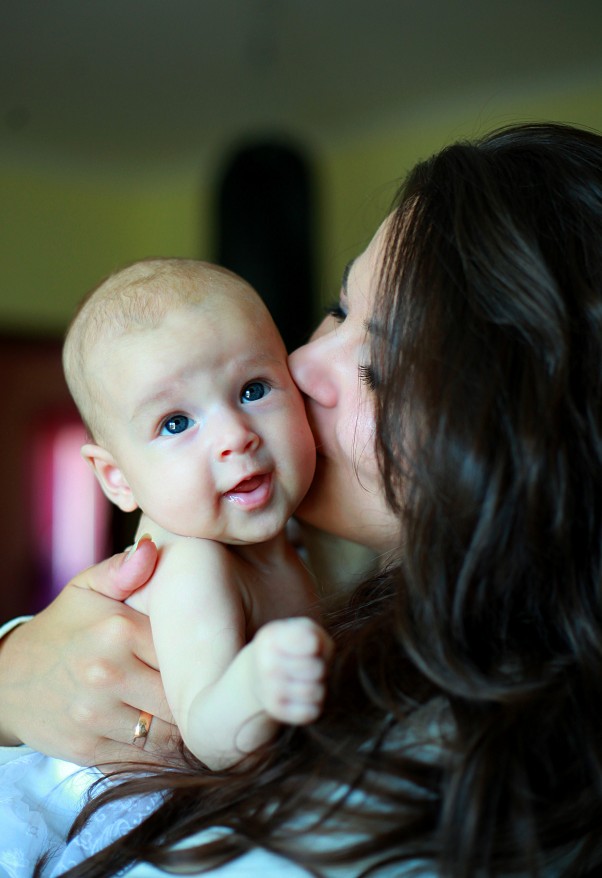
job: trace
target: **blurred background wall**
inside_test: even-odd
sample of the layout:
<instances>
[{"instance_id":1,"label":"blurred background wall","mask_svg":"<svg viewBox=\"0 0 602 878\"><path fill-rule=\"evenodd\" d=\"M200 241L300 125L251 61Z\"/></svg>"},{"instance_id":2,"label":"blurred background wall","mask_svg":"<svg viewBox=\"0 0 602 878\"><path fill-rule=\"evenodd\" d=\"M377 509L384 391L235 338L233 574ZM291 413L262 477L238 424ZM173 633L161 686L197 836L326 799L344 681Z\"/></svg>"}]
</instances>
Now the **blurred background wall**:
<instances>
[{"instance_id":1,"label":"blurred background wall","mask_svg":"<svg viewBox=\"0 0 602 878\"><path fill-rule=\"evenodd\" d=\"M52 574L47 545L52 539L56 482L65 483L68 477L44 468L50 445L76 422L60 376L59 343L76 303L87 290L118 265L149 255L178 255L213 260L230 251L224 244L224 186L230 169L248 148L281 146L302 159L306 183L307 307L316 320L322 305L336 297L341 269L365 244L384 215L400 177L418 159L461 137L472 137L513 121L552 119L602 129L602 4L595 0L173 0L3 0L0 39L0 364L4 397L0 473L5 490L0 523L0 618L30 609L47 599L54 577L68 575L68 566ZM278 216L287 202L270 183L268 171L259 188L236 190L227 209L238 225L238 251L248 236L244 230L264 222L262 262L270 262L268 200ZM93 538L81 536L79 519L65 520L63 540L82 547L69 563L84 564L128 537L113 523L96 527ZM291 281L304 273L284 267L272 281L282 292L284 313L303 297Z\"/></svg>"}]
</instances>

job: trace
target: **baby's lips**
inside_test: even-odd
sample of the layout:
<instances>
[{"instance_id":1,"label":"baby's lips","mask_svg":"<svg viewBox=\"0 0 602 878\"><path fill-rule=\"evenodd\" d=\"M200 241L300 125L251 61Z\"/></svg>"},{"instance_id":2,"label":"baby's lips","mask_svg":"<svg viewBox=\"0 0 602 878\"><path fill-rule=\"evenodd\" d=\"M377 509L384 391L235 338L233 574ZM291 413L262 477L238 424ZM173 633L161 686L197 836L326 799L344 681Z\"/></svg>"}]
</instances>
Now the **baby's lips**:
<instances>
[{"instance_id":1,"label":"baby's lips","mask_svg":"<svg viewBox=\"0 0 602 878\"><path fill-rule=\"evenodd\" d=\"M265 507L270 501L272 494L272 479L270 473L264 473L248 477L242 480L234 487L225 493L224 497L228 500L249 511L256 510Z\"/></svg>"},{"instance_id":2,"label":"baby's lips","mask_svg":"<svg viewBox=\"0 0 602 878\"><path fill-rule=\"evenodd\" d=\"M255 475L244 479L226 493L230 494L249 493L258 488L262 483L265 478L265 475Z\"/></svg>"}]
</instances>

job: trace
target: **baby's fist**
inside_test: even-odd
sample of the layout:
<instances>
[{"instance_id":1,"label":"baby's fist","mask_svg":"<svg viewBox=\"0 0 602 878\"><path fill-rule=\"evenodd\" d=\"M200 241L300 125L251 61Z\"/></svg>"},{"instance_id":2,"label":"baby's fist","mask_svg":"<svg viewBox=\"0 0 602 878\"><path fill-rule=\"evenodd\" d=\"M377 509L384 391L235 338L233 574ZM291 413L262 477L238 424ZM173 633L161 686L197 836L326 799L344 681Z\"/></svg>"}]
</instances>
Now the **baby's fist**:
<instances>
[{"instance_id":1,"label":"baby's fist","mask_svg":"<svg viewBox=\"0 0 602 878\"><path fill-rule=\"evenodd\" d=\"M269 622L257 632L254 641L256 651L257 695L267 713L278 721L298 725L308 724L317 719L321 711L326 691L326 675L333 648L331 638L321 626L309 618L300 617Z\"/></svg>"}]
</instances>

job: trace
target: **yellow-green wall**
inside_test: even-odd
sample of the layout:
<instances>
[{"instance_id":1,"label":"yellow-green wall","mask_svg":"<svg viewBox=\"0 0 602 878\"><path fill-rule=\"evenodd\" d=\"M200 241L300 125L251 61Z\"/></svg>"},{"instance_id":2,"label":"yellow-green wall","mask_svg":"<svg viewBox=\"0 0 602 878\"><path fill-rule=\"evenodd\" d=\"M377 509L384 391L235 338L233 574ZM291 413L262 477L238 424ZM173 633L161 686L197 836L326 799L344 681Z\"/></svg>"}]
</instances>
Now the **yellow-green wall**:
<instances>
[{"instance_id":1,"label":"yellow-green wall","mask_svg":"<svg viewBox=\"0 0 602 878\"><path fill-rule=\"evenodd\" d=\"M129 176L53 167L49 164L5 164L0 170L0 333L15 332L61 334L82 294L117 265L149 255L180 255L212 258L213 241L212 214L216 161L191 169L164 169L157 174L139 173L134 167ZM319 291L321 299L335 296L342 266L361 249L387 210L397 181L414 162L457 138L481 134L491 128L517 120L554 119L602 129L602 90L595 75L588 80L571 83L550 83L493 96L474 95L416 109L400 109L399 118L382 124L379 130L348 132L336 143L312 145L317 183L317 224Z\"/></svg>"},{"instance_id":2,"label":"yellow-green wall","mask_svg":"<svg viewBox=\"0 0 602 878\"><path fill-rule=\"evenodd\" d=\"M61 333L80 297L107 273L124 262L150 255L197 255L208 232L203 228L202 195L198 181L174 179L168 186L164 180L158 185L149 180L135 182L107 177L87 178L79 171L73 175L61 170L42 170L35 168L10 168L0 172L0 248L0 331L12 330Z\"/></svg>"},{"instance_id":3,"label":"yellow-green wall","mask_svg":"<svg viewBox=\"0 0 602 878\"><path fill-rule=\"evenodd\" d=\"M529 88L525 86L490 100L480 94L450 103L442 102L436 106L427 106L401 114L398 122L383 126L381 130L349 142L327 156L322 170L323 204L321 235L322 278L335 289L340 271L366 242L385 215L400 181L416 161L423 159L455 140L478 137L502 125L530 121L558 121L596 129L602 133L602 72L589 78L572 83L545 83Z\"/></svg>"}]
</instances>

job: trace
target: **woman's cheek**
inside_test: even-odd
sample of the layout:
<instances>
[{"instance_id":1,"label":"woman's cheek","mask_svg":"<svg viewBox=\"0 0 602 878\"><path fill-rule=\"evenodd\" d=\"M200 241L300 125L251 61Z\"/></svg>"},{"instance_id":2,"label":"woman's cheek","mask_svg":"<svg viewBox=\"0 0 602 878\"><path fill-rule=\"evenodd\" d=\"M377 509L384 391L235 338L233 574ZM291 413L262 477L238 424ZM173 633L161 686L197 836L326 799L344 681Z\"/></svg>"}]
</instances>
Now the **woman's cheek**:
<instances>
[{"instance_id":1,"label":"woman's cheek","mask_svg":"<svg viewBox=\"0 0 602 878\"><path fill-rule=\"evenodd\" d=\"M370 486L373 490L380 483L380 479L376 456L376 424L373 403L369 400L365 400L361 406L357 414L355 426L355 454L358 472L370 477Z\"/></svg>"}]
</instances>

